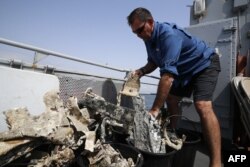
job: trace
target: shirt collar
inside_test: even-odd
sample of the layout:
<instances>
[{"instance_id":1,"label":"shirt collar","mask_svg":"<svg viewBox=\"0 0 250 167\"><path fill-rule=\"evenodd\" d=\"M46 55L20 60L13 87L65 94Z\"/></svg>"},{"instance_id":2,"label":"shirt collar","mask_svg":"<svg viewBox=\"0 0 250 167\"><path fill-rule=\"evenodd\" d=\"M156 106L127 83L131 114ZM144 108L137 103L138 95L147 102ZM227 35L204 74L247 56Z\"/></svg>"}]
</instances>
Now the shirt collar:
<instances>
[{"instance_id":1,"label":"shirt collar","mask_svg":"<svg viewBox=\"0 0 250 167\"><path fill-rule=\"evenodd\" d=\"M155 41L157 38L157 33L158 25L159 23L155 21L154 20L154 24L153 31L151 37L147 42L151 43L155 42Z\"/></svg>"}]
</instances>

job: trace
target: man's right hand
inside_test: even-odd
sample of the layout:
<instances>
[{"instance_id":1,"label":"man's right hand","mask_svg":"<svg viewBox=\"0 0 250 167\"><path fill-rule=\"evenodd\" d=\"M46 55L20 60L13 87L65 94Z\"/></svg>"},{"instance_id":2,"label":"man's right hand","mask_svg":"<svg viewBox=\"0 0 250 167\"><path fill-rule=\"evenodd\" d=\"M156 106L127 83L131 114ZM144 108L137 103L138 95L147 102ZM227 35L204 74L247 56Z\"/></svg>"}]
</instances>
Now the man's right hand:
<instances>
[{"instance_id":1,"label":"man's right hand","mask_svg":"<svg viewBox=\"0 0 250 167\"><path fill-rule=\"evenodd\" d=\"M140 78L144 75L144 74L141 69L138 69L132 72L132 77L137 76Z\"/></svg>"}]
</instances>

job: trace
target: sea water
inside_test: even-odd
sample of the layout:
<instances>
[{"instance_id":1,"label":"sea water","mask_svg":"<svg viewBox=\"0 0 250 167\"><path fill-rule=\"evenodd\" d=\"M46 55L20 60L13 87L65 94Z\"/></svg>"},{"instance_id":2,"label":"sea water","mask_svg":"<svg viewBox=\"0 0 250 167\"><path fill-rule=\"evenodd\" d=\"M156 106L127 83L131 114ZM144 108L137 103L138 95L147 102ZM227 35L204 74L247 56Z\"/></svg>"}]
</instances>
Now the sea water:
<instances>
[{"instance_id":1,"label":"sea water","mask_svg":"<svg viewBox=\"0 0 250 167\"><path fill-rule=\"evenodd\" d=\"M152 106L156 95L154 94L141 94L142 98L143 96L145 100L145 104L146 110L150 110Z\"/></svg>"}]
</instances>

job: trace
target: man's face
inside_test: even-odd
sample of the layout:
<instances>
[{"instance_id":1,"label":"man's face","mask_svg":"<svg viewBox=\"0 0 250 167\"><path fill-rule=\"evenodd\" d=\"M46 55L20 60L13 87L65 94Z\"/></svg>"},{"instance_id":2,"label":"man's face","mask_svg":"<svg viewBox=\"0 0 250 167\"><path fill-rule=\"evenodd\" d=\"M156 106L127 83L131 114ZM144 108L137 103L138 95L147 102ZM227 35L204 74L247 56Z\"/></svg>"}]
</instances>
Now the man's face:
<instances>
[{"instance_id":1,"label":"man's face","mask_svg":"<svg viewBox=\"0 0 250 167\"><path fill-rule=\"evenodd\" d=\"M151 36L153 29L153 25L152 21L149 20L145 22L140 21L139 19L135 19L133 23L131 24L131 28L133 32L134 33L140 38L144 40L145 41L150 39L151 37Z\"/></svg>"}]
</instances>

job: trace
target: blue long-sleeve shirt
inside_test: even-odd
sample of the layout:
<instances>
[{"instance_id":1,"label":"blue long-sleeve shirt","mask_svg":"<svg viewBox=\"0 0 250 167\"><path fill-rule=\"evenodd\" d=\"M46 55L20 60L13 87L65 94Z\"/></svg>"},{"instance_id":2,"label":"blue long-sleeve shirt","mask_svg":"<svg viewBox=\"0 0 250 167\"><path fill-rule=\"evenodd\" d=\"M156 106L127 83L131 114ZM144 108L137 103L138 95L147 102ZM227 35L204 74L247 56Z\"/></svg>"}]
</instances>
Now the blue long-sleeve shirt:
<instances>
[{"instance_id":1,"label":"blue long-sleeve shirt","mask_svg":"<svg viewBox=\"0 0 250 167\"><path fill-rule=\"evenodd\" d=\"M205 42L191 35L185 31L174 24L154 22L154 27L151 38L145 42L146 47L148 55L148 61L153 63L157 65L160 69L160 74L169 73L173 74L175 79L174 81L174 85L186 85L190 80L192 76L196 74L210 65L210 56L215 52L213 48L208 47Z\"/></svg>"}]
</instances>

